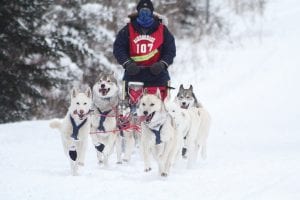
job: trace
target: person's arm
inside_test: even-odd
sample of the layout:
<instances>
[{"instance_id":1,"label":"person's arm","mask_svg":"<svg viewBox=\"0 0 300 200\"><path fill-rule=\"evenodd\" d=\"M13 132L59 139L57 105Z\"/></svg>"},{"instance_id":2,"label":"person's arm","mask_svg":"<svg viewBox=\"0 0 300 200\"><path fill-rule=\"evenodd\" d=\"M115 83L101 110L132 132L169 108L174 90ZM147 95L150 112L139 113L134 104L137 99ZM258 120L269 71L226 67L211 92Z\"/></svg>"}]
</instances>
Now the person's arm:
<instances>
[{"instance_id":1,"label":"person's arm","mask_svg":"<svg viewBox=\"0 0 300 200\"><path fill-rule=\"evenodd\" d=\"M161 60L166 66L167 67L173 63L174 58L176 55L176 49L174 36L172 34L165 25L164 28L164 42L162 46L161 55Z\"/></svg>"},{"instance_id":2,"label":"person's arm","mask_svg":"<svg viewBox=\"0 0 300 200\"><path fill-rule=\"evenodd\" d=\"M128 25L127 25L119 31L114 42L113 47L113 53L118 63L124 67L127 63L131 61L129 54L129 34Z\"/></svg>"}]
</instances>

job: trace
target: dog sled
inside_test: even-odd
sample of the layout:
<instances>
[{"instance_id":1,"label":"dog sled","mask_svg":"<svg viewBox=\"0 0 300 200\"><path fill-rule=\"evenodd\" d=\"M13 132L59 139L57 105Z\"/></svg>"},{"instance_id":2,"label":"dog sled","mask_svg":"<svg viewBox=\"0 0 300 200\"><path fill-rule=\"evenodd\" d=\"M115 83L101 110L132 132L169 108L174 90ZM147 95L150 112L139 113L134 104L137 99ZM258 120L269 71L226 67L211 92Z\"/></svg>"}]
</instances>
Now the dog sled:
<instances>
[{"instance_id":1,"label":"dog sled","mask_svg":"<svg viewBox=\"0 0 300 200\"><path fill-rule=\"evenodd\" d=\"M131 104L137 104L139 100L143 94L143 91L146 90L148 94L155 94L157 90L159 90L163 101L169 97L169 89L175 89L171 87L170 88L169 81L167 86L143 86L145 85L141 82L129 82L123 81L122 94L122 99L129 98Z\"/></svg>"}]
</instances>

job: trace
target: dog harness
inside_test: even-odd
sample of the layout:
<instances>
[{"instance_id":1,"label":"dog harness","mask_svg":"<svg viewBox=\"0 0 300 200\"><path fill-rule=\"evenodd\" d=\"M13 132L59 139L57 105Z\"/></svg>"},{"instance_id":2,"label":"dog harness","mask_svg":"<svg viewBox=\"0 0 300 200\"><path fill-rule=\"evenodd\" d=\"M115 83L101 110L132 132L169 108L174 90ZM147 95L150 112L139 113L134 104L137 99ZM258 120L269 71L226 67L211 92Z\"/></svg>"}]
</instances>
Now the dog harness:
<instances>
[{"instance_id":1,"label":"dog harness","mask_svg":"<svg viewBox=\"0 0 300 200\"><path fill-rule=\"evenodd\" d=\"M125 116L120 115L118 119L118 122L117 127L119 128L121 137L124 137L124 133L123 130L126 130L129 126L130 128L130 121L128 117L123 117Z\"/></svg>"},{"instance_id":2,"label":"dog harness","mask_svg":"<svg viewBox=\"0 0 300 200\"><path fill-rule=\"evenodd\" d=\"M164 125L161 125L158 130L153 129L149 129L155 134L156 141L156 145L161 143L161 137L160 136L161 130L163 126Z\"/></svg>"},{"instance_id":3,"label":"dog harness","mask_svg":"<svg viewBox=\"0 0 300 200\"><path fill-rule=\"evenodd\" d=\"M78 140L79 129L86 123L87 119L87 118L81 123L77 126L74 119L73 119L71 115L70 116L70 120L72 125L73 131L71 135L72 138L76 140Z\"/></svg>"},{"instance_id":4,"label":"dog harness","mask_svg":"<svg viewBox=\"0 0 300 200\"><path fill-rule=\"evenodd\" d=\"M97 109L100 114L100 119L99 123L98 130L101 131L105 132L104 121L105 121L107 116L112 110L109 110L105 112L101 112L101 111L98 107Z\"/></svg>"}]
</instances>

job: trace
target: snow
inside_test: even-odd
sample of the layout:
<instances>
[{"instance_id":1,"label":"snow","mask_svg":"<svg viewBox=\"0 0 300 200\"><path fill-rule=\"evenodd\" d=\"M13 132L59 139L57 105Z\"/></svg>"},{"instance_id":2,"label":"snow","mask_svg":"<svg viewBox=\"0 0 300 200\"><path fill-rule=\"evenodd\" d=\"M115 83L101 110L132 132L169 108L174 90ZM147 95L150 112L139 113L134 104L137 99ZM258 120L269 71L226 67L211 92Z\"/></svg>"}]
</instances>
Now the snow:
<instances>
[{"instance_id":1,"label":"snow","mask_svg":"<svg viewBox=\"0 0 300 200\"><path fill-rule=\"evenodd\" d=\"M117 165L115 155L111 157L108 168L97 166L95 151L89 141L86 164L80 171L80 176L71 177L69 166L62 149L59 133L48 128L49 121L32 121L6 124L0 125L0 198L6 200L33 199L107 199L112 200L121 198L131 200L170 199L174 200L185 199L206 199L238 200L242 199L265 200L300 199L299 185L300 171L300 146L299 125L300 113L299 74L300 70L299 39L300 30L297 21L300 17L300 9L299 2L295 0L278 1L280 0L269 1L263 22L262 30L255 29L262 32L261 38L249 35L237 44L230 45L224 42L213 48L208 48L205 42L199 44L188 41L177 41L178 55L171 71L172 75L172 85L176 87L183 83L186 87L192 83L200 100L212 115L213 124L209 139L207 161L199 160L194 169L185 169L185 161L179 162L172 170L168 178L158 177L156 166L153 161L153 170L148 173L143 172L143 161L136 149L132 160L129 164ZM246 30L239 25L240 35Z\"/></svg>"}]
</instances>

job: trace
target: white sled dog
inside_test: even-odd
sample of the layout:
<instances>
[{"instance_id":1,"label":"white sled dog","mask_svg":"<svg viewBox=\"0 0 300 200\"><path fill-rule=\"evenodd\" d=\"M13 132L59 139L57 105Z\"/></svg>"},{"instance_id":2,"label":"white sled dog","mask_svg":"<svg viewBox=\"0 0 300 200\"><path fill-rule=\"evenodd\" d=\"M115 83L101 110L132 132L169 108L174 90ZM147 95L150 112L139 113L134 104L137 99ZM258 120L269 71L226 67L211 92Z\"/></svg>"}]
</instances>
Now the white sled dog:
<instances>
[{"instance_id":1,"label":"white sled dog","mask_svg":"<svg viewBox=\"0 0 300 200\"><path fill-rule=\"evenodd\" d=\"M159 171L160 175L164 177L168 176L170 168L172 164L175 152L176 154L176 146L177 142L176 133L174 128L174 124L170 115L166 111L164 103L161 99L160 91L158 89L156 94L147 94L146 89L144 93L140 100L138 110L138 115L145 118L141 125L142 130L141 137L141 151L143 156L144 162L144 168L145 172L151 171L150 161L150 157L153 153L154 158L158 163Z\"/></svg>"},{"instance_id":2,"label":"white sled dog","mask_svg":"<svg viewBox=\"0 0 300 200\"><path fill-rule=\"evenodd\" d=\"M206 149L207 145L207 140L210 128L211 118L207 111L197 99L193 91L193 87L194 86L190 85L189 89L185 89L181 84L179 90L175 99L175 101L180 107L187 110L191 120L190 129L187 134L185 141L186 147L184 147L182 152L183 156L188 156L188 167L192 167L198 157L198 153L201 147L201 155L204 160L207 155Z\"/></svg>"},{"instance_id":3,"label":"white sled dog","mask_svg":"<svg viewBox=\"0 0 300 200\"><path fill-rule=\"evenodd\" d=\"M97 79L93 87L93 108L94 113L92 119L91 131L91 135L92 141L96 149L99 164L108 165L108 159L112 152L117 138L119 134L117 124L117 107L119 99L118 94L119 89L115 78L113 74L101 73ZM118 156L118 162L121 162L121 158Z\"/></svg>"},{"instance_id":4,"label":"white sled dog","mask_svg":"<svg viewBox=\"0 0 300 200\"><path fill-rule=\"evenodd\" d=\"M91 108L92 102L92 95L91 90L92 89L88 88L85 93L80 93L75 89L72 90L71 95L71 103L69 107L68 111L64 119L60 120L59 119L55 119L50 122L50 128L57 128L61 133L61 135L64 151L68 157L70 162L72 175L78 175L78 167L79 165L83 166L84 164L85 155L87 143L87 139L90 131L90 124L91 122L89 114Z\"/></svg>"}]
</instances>

